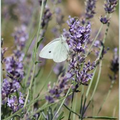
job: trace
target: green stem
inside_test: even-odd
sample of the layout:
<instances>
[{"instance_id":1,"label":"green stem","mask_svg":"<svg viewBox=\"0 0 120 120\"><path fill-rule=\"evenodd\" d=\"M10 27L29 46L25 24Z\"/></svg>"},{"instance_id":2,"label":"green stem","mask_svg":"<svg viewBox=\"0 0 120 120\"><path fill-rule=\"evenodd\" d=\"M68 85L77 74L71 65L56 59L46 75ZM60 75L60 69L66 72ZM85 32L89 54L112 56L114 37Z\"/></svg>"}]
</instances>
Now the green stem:
<instances>
[{"instance_id":1,"label":"green stem","mask_svg":"<svg viewBox=\"0 0 120 120\"><path fill-rule=\"evenodd\" d=\"M77 94L75 94L74 103L76 104L73 106L73 110L76 111L77 103L78 98L77 100ZM75 120L76 117L74 113L73 116L73 120Z\"/></svg>"},{"instance_id":2,"label":"green stem","mask_svg":"<svg viewBox=\"0 0 120 120\"><path fill-rule=\"evenodd\" d=\"M46 106L39 108L36 112L33 113L29 117L30 117L34 115L37 113L41 112L41 111L45 110L47 108L55 104L56 104L62 100L64 101L66 99L67 96L65 96L59 99L59 101L52 103ZM71 93L68 94L68 95L71 95ZM69 90L68 90L69 93ZM66 94L67 95L67 94Z\"/></svg>"},{"instance_id":3,"label":"green stem","mask_svg":"<svg viewBox=\"0 0 120 120\"><path fill-rule=\"evenodd\" d=\"M91 49L93 46L97 38L101 31L103 27L103 24L102 24L99 30L92 43L86 55L87 56L91 50Z\"/></svg>"},{"instance_id":4,"label":"green stem","mask_svg":"<svg viewBox=\"0 0 120 120\"><path fill-rule=\"evenodd\" d=\"M56 115L58 114L65 101L70 91L71 87L70 87L67 92L64 99L63 100L60 106L55 114L53 118L53 120L55 120Z\"/></svg>"},{"instance_id":5,"label":"green stem","mask_svg":"<svg viewBox=\"0 0 120 120\"><path fill-rule=\"evenodd\" d=\"M52 73L54 65L53 66L45 80L46 81L40 90L39 94L39 96L48 82L49 79L48 79Z\"/></svg>"},{"instance_id":6,"label":"green stem","mask_svg":"<svg viewBox=\"0 0 120 120\"><path fill-rule=\"evenodd\" d=\"M102 62L101 60L99 67L99 71L96 83L91 97L90 100L91 101L92 100L97 88L100 78L101 72Z\"/></svg>"},{"instance_id":7,"label":"green stem","mask_svg":"<svg viewBox=\"0 0 120 120\"><path fill-rule=\"evenodd\" d=\"M102 109L103 106L110 94L112 89L115 82L116 81L112 81L109 89L107 95L104 99L104 100L101 105L98 111L97 116L99 114Z\"/></svg>"},{"instance_id":8,"label":"green stem","mask_svg":"<svg viewBox=\"0 0 120 120\"><path fill-rule=\"evenodd\" d=\"M94 70L92 78L90 81L89 85L87 89L85 97L87 98L88 95L92 84L94 79L95 74L97 69L97 66Z\"/></svg>"},{"instance_id":9,"label":"green stem","mask_svg":"<svg viewBox=\"0 0 120 120\"><path fill-rule=\"evenodd\" d=\"M116 104L113 111L113 115L112 116L114 117L116 113Z\"/></svg>"},{"instance_id":10,"label":"green stem","mask_svg":"<svg viewBox=\"0 0 120 120\"><path fill-rule=\"evenodd\" d=\"M65 107L74 114L78 116L79 117L80 117L82 116L71 109L66 105L64 104ZM74 118L73 120L75 120Z\"/></svg>"},{"instance_id":11,"label":"green stem","mask_svg":"<svg viewBox=\"0 0 120 120\"><path fill-rule=\"evenodd\" d=\"M23 61L24 61L27 54L30 46L32 42L35 37L36 33L36 30L30 38L32 39L28 40L28 41L27 45L24 50L25 55L24 56Z\"/></svg>"},{"instance_id":12,"label":"green stem","mask_svg":"<svg viewBox=\"0 0 120 120\"><path fill-rule=\"evenodd\" d=\"M94 101L92 99L92 115L94 115Z\"/></svg>"},{"instance_id":13,"label":"green stem","mask_svg":"<svg viewBox=\"0 0 120 120\"><path fill-rule=\"evenodd\" d=\"M73 90L71 102L71 108L72 110L73 104L74 94L74 90ZM71 115L71 111L69 113L68 120L70 120Z\"/></svg>"},{"instance_id":14,"label":"green stem","mask_svg":"<svg viewBox=\"0 0 120 120\"><path fill-rule=\"evenodd\" d=\"M29 78L30 76L31 70L33 65L33 61L31 59L31 63L28 69L27 74L24 80L25 81L25 85L23 86L26 86Z\"/></svg>"},{"instance_id":15,"label":"green stem","mask_svg":"<svg viewBox=\"0 0 120 120\"><path fill-rule=\"evenodd\" d=\"M44 5L44 0L42 0L42 4L40 14L40 18L38 30L37 34L37 38L35 48L34 46L35 51L33 53L35 54L32 54L36 56L34 56L34 60L33 73L30 81L30 85L28 90L27 97L26 96L24 107L26 106L29 96L29 94L31 90L33 82L34 74L35 74L36 64L35 65L36 57L37 47L37 43L39 40L39 35L41 28L42 17Z\"/></svg>"},{"instance_id":16,"label":"green stem","mask_svg":"<svg viewBox=\"0 0 120 120\"><path fill-rule=\"evenodd\" d=\"M103 44L104 44L106 39L109 27L110 23L107 25L107 26L105 34L103 40ZM101 46L100 52L98 58L99 61L102 53L103 47L104 46Z\"/></svg>"},{"instance_id":17,"label":"green stem","mask_svg":"<svg viewBox=\"0 0 120 120\"><path fill-rule=\"evenodd\" d=\"M96 90L99 80L101 72L101 68L102 62L100 62L101 66L100 64L100 69L98 75L97 82L93 91L93 93L91 97L85 110L86 112L86 110L90 104L92 100ZM109 25L108 23L108 25L104 36L103 43L104 44L107 36ZM100 52L98 58L96 59L100 60L101 54L102 54L103 46L101 46ZM89 91L88 89L88 93L87 91L86 96L88 95Z\"/></svg>"},{"instance_id":18,"label":"green stem","mask_svg":"<svg viewBox=\"0 0 120 120\"><path fill-rule=\"evenodd\" d=\"M118 119L114 117L102 116L87 116L83 118L86 119L92 119L90 118L97 119L107 119L111 120L115 120Z\"/></svg>"},{"instance_id":19,"label":"green stem","mask_svg":"<svg viewBox=\"0 0 120 120\"><path fill-rule=\"evenodd\" d=\"M37 44L39 40L39 36L41 29L42 18L44 7L44 0L42 0L42 2L40 14L40 18L38 30L37 35L36 46L36 50L37 50ZM36 52L36 51L35 51L35 52Z\"/></svg>"},{"instance_id":20,"label":"green stem","mask_svg":"<svg viewBox=\"0 0 120 120\"><path fill-rule=\"evenodd\" d=\"M31 76L30 85L28 91L27 96L25 100L24 106L25 108L29 97L29 95L31 90L34 77L35 69L35 64L34 64L32 78Z\"/></svg>"},{"instance_id":21,"label":"green stem","mask_svg":"<svg viewBox=\"0 0 120 120\"><path fill-rule=\"evenodd\" d=\"M83 96L84 92L84 85L82 85L82 89L81 93Z\"/></svg>"},{"instance_id":22,"label":"green stem","mask_svg":"<svg viewBox=\"0 0 120 120\"><path fill-rule=\"evenodd\" d=\"M83 104L82 106L83 102L83 95L82 93L80 104L80 112L81 116L82 114L83 110L82 112ZM79 117L80 118L83 116Z\"/></svg>"},{"instance_id":23,"label":"green stem","mask_svg":"<svg viewBox=\"0 0 120 120\"><path fill-rule=\"evenodd\" d=\"M99 67L99 71L98 76L95 87L94 88L92 95L86 107L85 108L85 109L82 114L84 115L85 112L92 101L94 95L98 85L101 73L101 70L102 62L101 60ZM86 96L85 98L87 98ZM84 106L85 106L85 105L84 104Z\"/></svg>"}]
</instances>

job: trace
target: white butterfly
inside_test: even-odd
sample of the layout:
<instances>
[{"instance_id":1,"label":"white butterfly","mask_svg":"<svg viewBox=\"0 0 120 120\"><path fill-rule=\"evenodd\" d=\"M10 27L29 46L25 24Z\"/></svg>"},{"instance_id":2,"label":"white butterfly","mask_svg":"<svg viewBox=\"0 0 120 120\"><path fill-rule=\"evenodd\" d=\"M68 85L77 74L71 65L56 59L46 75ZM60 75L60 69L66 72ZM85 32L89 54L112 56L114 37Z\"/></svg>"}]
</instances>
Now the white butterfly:
<instances>
[{"instance_id":1,"label":"white butterfly","mask_svg":"<svg viewBox=\"0 0 120 120\"><path fill-rule=\"evenodd\" d=\"M69 47L66 41L66 38L62 36L60 37L55 39L49 43L41 50L39 55L41 58L52 59L54 60L52 61L58 62L62 62L66 60L68 55Z\"/></svg>"}]
</instances>

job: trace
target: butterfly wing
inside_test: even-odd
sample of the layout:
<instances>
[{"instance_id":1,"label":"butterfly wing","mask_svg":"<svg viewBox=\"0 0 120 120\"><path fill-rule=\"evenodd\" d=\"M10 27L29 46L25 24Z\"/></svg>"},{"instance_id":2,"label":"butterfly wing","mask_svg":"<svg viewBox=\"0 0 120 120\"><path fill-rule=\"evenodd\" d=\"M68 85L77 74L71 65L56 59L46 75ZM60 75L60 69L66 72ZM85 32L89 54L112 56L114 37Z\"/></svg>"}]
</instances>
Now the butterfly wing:
<instances>
[{"instance_id":1,"label":"butterfly wing","mask_svg":"<svg viewBox=\"0 0 120 120\"><path fill-rule=\"evenodd\" d=\"M66 60L67 58L68 52L67 43L65 42L59 41L59 42L56 46L54 52L53 60L56 62L61 62Z\"/></svg>"},{"instance_id":2,"label":"butterfly wing","mask_svg":"<svg viewBox=\"0 0 120 120\"><path fill-rule=\"evenodd\" d=\"M54 53L54 49L55 51L56 46L58 46L60 39L58 38L54 40L49 43L41 50L39 55L41 58L52 59L53 59Z\"/></svg>"}]
</instances>

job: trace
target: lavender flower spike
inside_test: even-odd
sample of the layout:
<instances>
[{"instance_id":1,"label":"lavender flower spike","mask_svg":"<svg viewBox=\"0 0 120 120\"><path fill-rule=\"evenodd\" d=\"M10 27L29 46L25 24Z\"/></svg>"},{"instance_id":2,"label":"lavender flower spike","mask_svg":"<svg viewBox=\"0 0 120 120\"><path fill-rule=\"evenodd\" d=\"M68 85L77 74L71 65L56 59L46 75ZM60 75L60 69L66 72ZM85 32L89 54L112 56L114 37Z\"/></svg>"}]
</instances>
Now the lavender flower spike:
<instances>
[{"instance_id":1,"label":"lavender flower spike","mask_svg":"<svg viewBox=\"0 0 120 120\"><path fill-rule=\"evenodd\" d=\"M106 0L105 7L104 8L107 13L109 13L109 14L114 12L115 10L116 5L117 7L117 0Z\"/></svg>"},{"instance_id":2,"label":"lavender flower spike","mask_svg":"<svg viewBox=\"0 0 120 120\"><path fill-rule=\"evenodd\" d=\"M65 30L64 29L64 33L63 33L66 37L67 38L70 49L69 60L69 66L68 73L70 73L72 77L73 76L75 76L76 80L76 82L81 83L85 83L89 80L91 79L92 75L93 74L89 72L92 71L95 67L95 62L91 63L90 62L89 60L86 64L85 61L85 56L87 45L90 39L91 26L89 22L84 26L80 21L70 17L68 23L69 27L69 31ZM84 67L82 67L82 64L84 64ZM74 77L73 78L74 81Z\"/></svg>"},{"instance_id":3,"label":"lavender flower spike","mask_svg":"<svg viewBox=\"0 0 120 120\"><path fill-rule=\"evenodd\" d=\"M18 89L20 88L20 86L19 82L15 80L11 81L7 80L9 79L4 79L2 85L2 102L3 104L7 102L6 101L8 97L10 94L15 92L19 90Z\"/></svg>"},{"instance_id":4,"label":"lavender flower spike","mask_svg":"<svg viewBox=\"0 0 120 120\"><path fill-rule=\"evenodd\" d=\"M11 56L9 58L8 56L5 60L5 67L8 74L6 75L8 76L12 79L18 79L16 80L20 79L21 80L23 78L24 74L23 68L23 64L15 59L15 57Z\"/></svg>"},{"instance_id":5,"label":"lavender flower spike","mask_svg":"<svg viewBox=\"0 0 120 120\"><path fill-rule=\"evenodd\" d=\"M44 12L43 18L42 19L42 23L41 24L42 28L45 28L49 22L52 16L52 14L49 8L46 8Z\"/></svg>"},{"instance_id":6,"label":"lavender flower spike","mask_svg":"<svg viewBox=\"0 0 120 120\"><path fill-rule=\"evenodd\" d=\"M25 25L23 25L19 28L16 28L14 33L12 34L15 40L15 44L16 44L18 50L22 50L25 46L26 41L28 40L29 36L27 33L27 29Z\"/></svg>"},{"instance_id":7,"label":"lavender flower spike","mask_svg":"<svg viewBox=\"0 0 120 120\"><path fill-rule=\"evenodd\" d=\"M93 17L95 13L95 10L96 6L95 8L96 2L96 0L86 0L85 5L86 3L86 10L85 15L86 19L89 19L93 18Z\"/></svg>"},{"instance_id":8,"label":"lavender flower spike","mask_svg":"<svg viewBox=\"0 0 120 120\"><path fill-rule=\"evenodd\" d=\"M24 103L24 98L22 94L23 93L19 93L19 98L15 97L17 96L13 96L10 98L8 98L8 103L7 104L13 111L14 112L18 111L19 109L23 107Z\"/></svg>"}]
</instances>

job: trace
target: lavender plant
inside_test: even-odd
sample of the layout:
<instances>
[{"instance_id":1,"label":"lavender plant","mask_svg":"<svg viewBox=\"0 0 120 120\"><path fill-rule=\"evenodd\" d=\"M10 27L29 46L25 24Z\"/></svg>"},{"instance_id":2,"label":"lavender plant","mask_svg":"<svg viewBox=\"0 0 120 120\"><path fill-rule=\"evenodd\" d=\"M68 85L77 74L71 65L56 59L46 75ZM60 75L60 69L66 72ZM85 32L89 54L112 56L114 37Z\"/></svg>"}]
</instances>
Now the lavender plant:
<instances>
[{"instance_id":1,"label":"lavender plant","mask_svg":"<svg viewBox=\"0 0 120 120\"><path fill-rule=\"evenodd\" d=\"M108 48L105 43L107 39L108 31L110 27L111 18L111 14L114 12L117 5L117 0L106 0L104 6L105 13L104 17L100 18L101 27L96 28L98 31L94 37L93 32L93 25L92 19L97 12L95 9L97 7L96 0L86 0L85 5L85 12L83 17L68 16L65 23L65 15L60 7L56 7L65 2L58 0L53 0L49 1L45 0L34 1L20 0L17 2L13 0L6 0L2 3L4 4L2 11L3 19L9 22L9 17L5 16L11 16L15 19L13 16L17 16L17 20L20 25L16 27L15 25L15 30L12 34L14 41L14 50L12 50L12 54L7 56L5 55L10 48L2 47L1 55L2 57L2 62L1 60L3 77L2 82L2 119L7 120L18 119L29 120L59 120L66 119L70 120L97 119L109 119L114 120L118 118L115 116L106 116L102 115L98 116L102 110L105 103L110 94L114 84L116 83L119 69L119 62L118 57L117 48L114 49L114 55L111 64L110 68L111 72L108 77L111 81L110 87L106 93L106 96L96 112L90 114L94 110L93 106L97 88L101 79L102 65L104 58L106 53L107 55ZM48 67L50 60L46 60L43 58L39 58L39 53L47 41L47 34L52 31L56 37L60 37L62 34L65 39L65 41L69 48L67 52L67 59L60 63L55 63L52 67ZM50 26L55 19L57 25L55 25L51 28ZM104 28L105 26L105 31L100 39L99 36ZM49 6L53 4L53 8ZM50 69L50 72L45 72Z\"/></svg>"}]
</instances>

